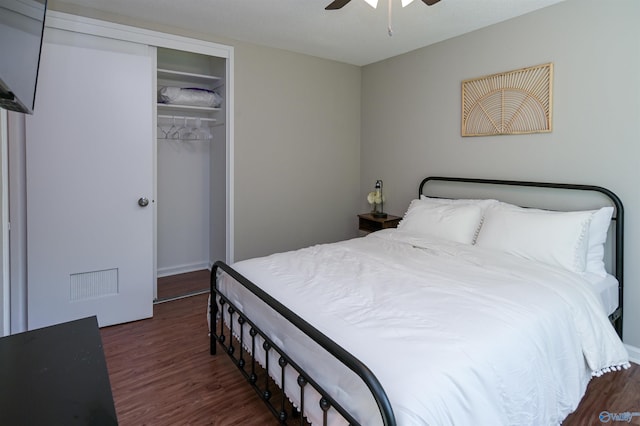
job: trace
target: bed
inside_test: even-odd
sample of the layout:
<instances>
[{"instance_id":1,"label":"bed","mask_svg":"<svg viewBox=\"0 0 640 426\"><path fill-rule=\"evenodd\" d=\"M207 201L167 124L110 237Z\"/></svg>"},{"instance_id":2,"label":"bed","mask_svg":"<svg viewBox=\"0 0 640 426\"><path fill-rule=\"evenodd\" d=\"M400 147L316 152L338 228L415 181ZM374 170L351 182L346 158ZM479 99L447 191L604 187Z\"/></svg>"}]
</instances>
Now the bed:
<instances>
[{"instance_id":1,"label":"bed","mask_svg":"<svg viewBox=\"0 0 640 426\"><path fill-rule=\"evenodd\" d=\"M217 261L212 270L209 310L212 355L222 346L282 424L440 425L451 424L558 424L577 407L591 377L629 366L628 355L618 335L622 333L623 259L623 206L615 193L597 186L437 177L424 178L398 229L384 230L359 238L238 262L231 266ZM267 371L264 381L255 371Z\"/></svg>"}]
</instances>

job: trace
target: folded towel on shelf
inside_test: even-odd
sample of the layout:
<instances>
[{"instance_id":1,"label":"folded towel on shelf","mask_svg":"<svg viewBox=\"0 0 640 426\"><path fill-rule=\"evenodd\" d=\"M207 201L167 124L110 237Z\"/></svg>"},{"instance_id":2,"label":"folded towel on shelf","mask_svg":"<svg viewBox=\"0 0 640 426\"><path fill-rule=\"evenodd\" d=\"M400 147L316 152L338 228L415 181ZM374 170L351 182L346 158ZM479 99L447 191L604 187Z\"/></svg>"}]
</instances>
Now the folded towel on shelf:
<instances>
[{"instance_id":1,"label":"folded towel on shelf","mask_svg":"<svg viewBox=\"0 0 640 426\"><path fill-rule=\"evenodd\" d=\"M185 88L166 86L160 86L158 89L158 102L166 104L183 105L202 107L212 107L217 108L221 106L222 102L222 97L216 92L211 90L199 88Z\"/></svg>"}]
</instances>

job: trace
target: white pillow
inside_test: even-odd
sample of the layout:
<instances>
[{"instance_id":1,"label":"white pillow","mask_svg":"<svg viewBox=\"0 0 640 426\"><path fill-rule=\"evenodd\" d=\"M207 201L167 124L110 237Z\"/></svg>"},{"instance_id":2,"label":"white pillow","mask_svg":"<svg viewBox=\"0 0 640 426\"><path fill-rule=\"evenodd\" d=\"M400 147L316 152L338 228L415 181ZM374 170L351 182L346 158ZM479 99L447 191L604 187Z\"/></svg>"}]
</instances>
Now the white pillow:
<instances>
[{"instance_id":1,"label":"white pillow","mask_svg":"<svg viewBox=\"0 0 640 426\"><path fill-rule=\"evenodd\" d=\"M472 244L482 219L482 209L476 205L463 205L426 203L419 200L413 200L398 227L399 230L414 233L420 235L427 235L446 240L467 244Z\"/></svg>"},{"instance_id":2,"label":"white pillow","mask_svg":"<svg viewBox=\"0 0 640 426\"><path fill-rule=\"evenodd\" d=\"M593 212L558 212L521 208L511 205L501 203L486 209L483 224L476 241L478 246L499 250L522 257L561 267L574 272L581 273L585 271L588 245L588 232Z\"/></svg>"},{"instance_id":3,"label":"white pillow","mask_svg":"<svg viewBox=\"0 0 640 426\"><path fill-rule=\"evenodd\" d=\"M482 225L485 210L490 206L500 203L498 200L492 199L456 199L442 198L428 197L424 195L420 195L420 203L435 205L453 205L457 206L466 205L478 205L481 209L482 215L479 226L476 229L471 244L475 244L478 233Z\"/></svg>"},{"instance_id":4,"label":"white pillow","mask_svg":"<svg viewBox=\"0 0 640 426\"><path fill-rule=\"evenodd\" d=\"M604 258L604 247L607 237L608 229L610 225L614 209L613 207L604 207L593 212L591 222L589 229L589 237L586 264L586 272L594 273L602 277L606 277L607 273L605 269Z\"/></svg>"},{"instance_id":5,"label":"white pillow","mask_svg":"<svg viewBox=\"0 0 640 426\"><path fill-rule=\"evenodd\" d=\"M602 277L606 277L607 273L604 262L604 246L606 241L611 220L615 208L610 207L603 207L597 210L583 211L585 213L591 213L592 215L588 233L588 241L585 272L592 273ZM494 205L499 205L505 208L512 208L516 210L523 210L522 207L504 202L495 201ZM523 209L530 212L550 213L551 211L531 208Z\"/></svg>"}]
</instances>

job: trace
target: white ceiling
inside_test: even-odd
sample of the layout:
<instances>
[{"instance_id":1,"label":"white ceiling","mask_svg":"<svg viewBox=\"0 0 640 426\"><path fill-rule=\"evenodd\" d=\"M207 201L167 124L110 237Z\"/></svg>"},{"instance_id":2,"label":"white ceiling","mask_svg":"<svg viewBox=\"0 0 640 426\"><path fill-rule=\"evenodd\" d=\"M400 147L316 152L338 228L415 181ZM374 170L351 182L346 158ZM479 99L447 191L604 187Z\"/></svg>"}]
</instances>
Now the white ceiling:
<instances>
[{"instance_id":1,"label":"white ceiling","mask_svg":"<svg viewBox=\"0 0 640 426\"><path fill-rule=\"evenodd\" d=\"M332 0L61 0L67 3L152 22L194 31L312 55L357 65L365 65L410 51L557 3L564 0L442 0L434 6L427 6L421 1L417 0L405 8L401 7L400 0L380 0L377 9L373 9L362 0L353 0L340 10L327 11L323 8ZM395 33L390 38L387 33L387 21L388 1L392 1L392 27Z\"/></svg>"}]
</instances>

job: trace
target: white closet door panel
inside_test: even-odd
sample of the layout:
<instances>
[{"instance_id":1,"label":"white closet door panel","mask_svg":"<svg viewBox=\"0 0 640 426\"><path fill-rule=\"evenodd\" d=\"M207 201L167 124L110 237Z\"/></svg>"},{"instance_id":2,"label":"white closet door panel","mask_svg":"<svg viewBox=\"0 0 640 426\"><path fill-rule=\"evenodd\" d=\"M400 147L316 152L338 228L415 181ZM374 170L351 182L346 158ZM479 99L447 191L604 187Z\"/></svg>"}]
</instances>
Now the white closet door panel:
<instances>
[{"instance_id":1,"label":"white closet door panel","mask_svg":"<svg viewBox=\"0 0 640 426\"><path fill-rule=\"evenodd\" d=\"M42 55L35 111L27 120L28 326L31 329L96 314L100 327L152 316L153 284L153 131L152 78L153 68L151 47L57 30L48 30ZM150 200L148 207L140 207L137 200L142 197Z\"/></svg>"}]
</instances>

